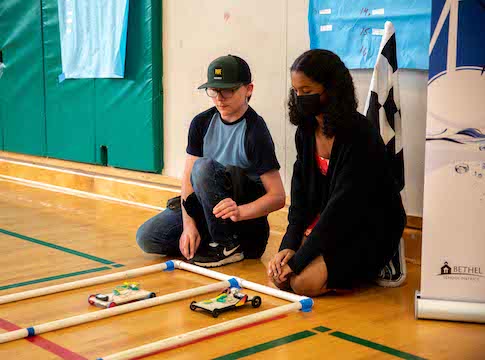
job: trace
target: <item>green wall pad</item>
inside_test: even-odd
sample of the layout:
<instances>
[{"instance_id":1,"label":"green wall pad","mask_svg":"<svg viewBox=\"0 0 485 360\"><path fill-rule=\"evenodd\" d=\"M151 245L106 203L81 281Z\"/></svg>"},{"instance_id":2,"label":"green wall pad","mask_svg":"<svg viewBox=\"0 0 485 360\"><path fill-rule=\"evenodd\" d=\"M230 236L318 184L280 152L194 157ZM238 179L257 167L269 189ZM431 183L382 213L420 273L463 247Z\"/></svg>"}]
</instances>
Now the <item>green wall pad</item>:
<instances>
[{"instance_id":1,"label":"green wall pad","mask_svg":"<svg viewBox=\"0 0 485 360\"><path fill-rule=\"evenodd\" d=\"M29 154L152 172L160 172L162 168L161 119L162 115L161 82L162 61L161 38L161 0L130 0L129 9L125 79L68 79L60 83L58 77L62 72L62 68L57 0L0 0L0 47L6 67L0 82L0 149Z\"/></svg>"},{"instance_id":2,"label":"green wall pad","mask_svg":"<svg viewBox=\"0 0 485 360\"><path fill-rule=\"evenodd\" d=\"M95 104L94 79L76 79L59 83L58 77L62 72L60 37L58 18L57 0L42 0L43 25L45 62L46 112L47 118L46 125L47 147L47 156L75 161L95 163Z\"/></svg>"},{"instance_id":3,"label":"green wall pad","mask_svg":"<svg viewBox=\"0 0 485 360\"><path fill-rule=\"evenodd\" d=\"M127 49L124 79L67 79L59 84L58 75L62 72L57 0L43 0L43 23L45 58L47 127L47 155L54 157L83 162L90 162L117 167L156 172L161 172L161 104L160 89L161 67L161 0L146 0L130 1L127 41Z\"/></svg>"},{"instance_id":4,"label":"green wall pad","mask_svg":"<svg viewBox=\"0 0 485 360\"><path fill-rule=\"evenodd\" d=\"M45 129L44 96L43 60L40 0L0 0L0 48L5 66L3 76L0 80L0 134L2 138L0 142L1 148L7 151L39 155L45 155Z\"/></svg>"},{"instance_id":5,"label":"green wall pad","mask_svg":"<svg viewBox=\"0 0 485 360\"><path fill-rule=\"evenodd\" d=\"M102 148L106 146L106 158L108 165L118 167L157 172L161 172L161 60L161 0L140 0L130 1L129 8L126 61L125 70L125 79L95 79L96 108L96 151L98 163L103 163L104 154Z\"/></svg>"}]
</instances>

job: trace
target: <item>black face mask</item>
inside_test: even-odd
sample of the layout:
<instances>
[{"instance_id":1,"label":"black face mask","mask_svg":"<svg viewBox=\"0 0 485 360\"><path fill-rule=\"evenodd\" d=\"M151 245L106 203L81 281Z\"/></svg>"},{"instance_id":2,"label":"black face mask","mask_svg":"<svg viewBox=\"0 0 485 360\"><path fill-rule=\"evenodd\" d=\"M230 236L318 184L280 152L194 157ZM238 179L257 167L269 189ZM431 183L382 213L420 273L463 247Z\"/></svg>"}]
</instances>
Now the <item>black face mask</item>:
<instances>
[{"instance_id":1,"label":"black face mask","mask_svg":"<svg viewBox=\"0 0 485 360\"><path fill-rule=\"evenodd\" d=\"M322 113L322 106L320 103L320 98L321 94L313 94L307 95L296 96L296 105L299 112L304 116L315 116Z\"/></svg>"}]
</instances>

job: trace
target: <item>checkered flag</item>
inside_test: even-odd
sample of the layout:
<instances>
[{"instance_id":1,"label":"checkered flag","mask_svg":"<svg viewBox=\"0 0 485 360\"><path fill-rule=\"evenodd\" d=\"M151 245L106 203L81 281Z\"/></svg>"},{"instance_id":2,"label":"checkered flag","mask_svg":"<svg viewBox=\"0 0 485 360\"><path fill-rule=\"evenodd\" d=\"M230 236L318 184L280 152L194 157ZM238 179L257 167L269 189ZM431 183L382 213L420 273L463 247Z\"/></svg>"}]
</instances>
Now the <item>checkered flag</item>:
<instances>
[{"instance_id":1,"label":"checkered flag","mask_svg":"<svg viewBox=\"0 0 485 360\"><path fill-rule=\"evenodd\" d=\"M364 111L367 117L379 130L389 155L392 160L392 172L401 193L401 197L405 205L405 185L402 128L400 107L395 29L389 20L385 25L385 29L374 70ZM407 277L407 273L404 249L404 240L401 238L398 248L391 260L381 271L376 280L380 286L389 287L396 287L402 285Z\"/></svg>"},{"instance_id":2,"label":"checkered flag","mask_svg":"<svg viewBox=\"0 0 485 360\"><path fill-rule=\"evenodd\" d=\"M400 107L398 73L398 66L397 62L395 29L392 23L388 21L385 24L385 31L381 43L378 56L374 70L367 99L364 110L364 114L379 130L386 146L387 150L392 158L392 170L400 191L404 204L405 202L405 193L404 189L405 185L402 130Z\"/></svg>"}]
</instances>

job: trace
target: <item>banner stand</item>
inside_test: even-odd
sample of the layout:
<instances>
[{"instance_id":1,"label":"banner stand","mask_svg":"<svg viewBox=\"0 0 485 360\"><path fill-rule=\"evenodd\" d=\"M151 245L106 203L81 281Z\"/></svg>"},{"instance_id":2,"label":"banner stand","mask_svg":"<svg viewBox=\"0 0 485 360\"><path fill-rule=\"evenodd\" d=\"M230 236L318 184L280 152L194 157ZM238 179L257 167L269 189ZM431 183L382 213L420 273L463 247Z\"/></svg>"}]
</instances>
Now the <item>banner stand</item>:
<instances>
[{"instance_id":1,"label":"banner stand","mask_svg":"<svg viewBox=\"0 0 485 360\"><path fill-rule=\"evenodd\" d=\"M477 303L458 301L452 301L433 299L426 299L421 297L420 292L416 291L415 300L415 315L416 319L444 320L468 322L485 323L485 303Z\"/></svg>"}]
</instances>

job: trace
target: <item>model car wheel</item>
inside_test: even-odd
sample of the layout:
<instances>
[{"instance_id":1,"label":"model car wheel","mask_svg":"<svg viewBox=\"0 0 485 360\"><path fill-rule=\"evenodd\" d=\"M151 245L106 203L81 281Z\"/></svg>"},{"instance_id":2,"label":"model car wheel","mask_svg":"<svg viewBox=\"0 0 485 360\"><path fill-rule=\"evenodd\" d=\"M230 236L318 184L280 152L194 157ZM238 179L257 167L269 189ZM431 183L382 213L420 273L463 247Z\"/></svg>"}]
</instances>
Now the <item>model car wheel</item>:
<instances>
[{"instance_id":1,"label":"model car wheel","mask_svg":"<svg viewBox=\"0 0 485 360\"><path fill-rule=\"evenodd\" d=\"M218 309L214 309L212 312L212 316L215 318L217 318L219 316L220 312Z\"/></svg>"},{"instance_id":2,"label":"model car wheel","mask_svg":"<svg viewBox=\"0 0 485 360\"><path fill-rule=\"evenodd\" d=\"M195 305L196 301L192 301L190 305L190 309L193 311L197 310L196 309L196 306Z\"/></svg>"},{"instance_id":3,"label":"model car wheel","mask_svg":"<svg viewBox=\"0 0 485 360\"><path fill-rule=\"evenodd\" d=\"M112 308L118 305L114 302L110 302L108 305L108 308Z\"/></svg>"},{"instance_id":4,"label":"model car wheel","mask_svg":"<svg viewBox=\"0 0 485 360\"><path fill-rule=\"evenodd\" d=\"M256 296L252 298L251 303L252 307L254 308L258 308L261 304L261 297L257 296Z\"/></svg>"},{"instance_id":5,"label":"model car wheel","mask_svg":"<svg viewBox=\"0 0 485 360\"><path fill-rule=\"evenodd\" d=\"M151 292L149 296L149 298L155 298L156 296L157 295L153 292Z\"/></svg>"}]
</instances>

